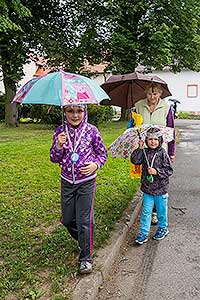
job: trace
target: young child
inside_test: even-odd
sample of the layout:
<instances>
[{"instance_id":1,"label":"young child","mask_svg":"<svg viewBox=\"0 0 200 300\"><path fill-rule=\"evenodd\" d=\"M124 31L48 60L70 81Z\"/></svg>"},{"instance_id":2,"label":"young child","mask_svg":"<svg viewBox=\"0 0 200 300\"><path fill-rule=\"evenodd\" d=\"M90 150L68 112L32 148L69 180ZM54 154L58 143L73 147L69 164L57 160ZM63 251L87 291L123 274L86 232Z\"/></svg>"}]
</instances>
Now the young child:
<instances>
[{"instance_id":1,"label":"young child","mask_svg":"<svg viewBox=\"0 0 200 300\"><path fill-rule=\"evenodd\" d=\"M53 163L59 163L61 167L61 201L62 215L61 222L68 230L72 237L78 241L80 249L79 263L80 273L83 274L92 272L92 254L93 236L94 218L93 216L94 198L96 186L96 170L104 164L107 158L107 152L102 140L101 136L97 128L87 122L88 115L86 106L80 105L75 106L69 106L65 107L65 119L64 124L65 128L64 132L62 126L55 129L52 146L50 150L50 158Z\"/></svg>"},{"instance_id":2,"label":"young child","mask_svg":"<svg viewBox=\"0 0 200 300\"><path fill-rule=\"evenodd\" d=\"M170 159L164 148L162 148L163 139L161 131L158 128L155 127L148 129L145 142L148 148L144 148L144 143L141 139L139 142L139 148L133 151L131 155L131 162L135 164L142 164L142 168L141 189L143 193L143 204L141 217L140 222L140 231L138 236L136 237L135 242L141 245L148 240L148 236L150 229L152 215L152 211L155 204L157 212L158 218L158 228L156 233L153 237L153 239L160 240L164 238L168 234L168 230L167 207L168 196L167 192L169 184L169 176L172 176L173 170L171 166Z\"/></svg>"}]
</instances>

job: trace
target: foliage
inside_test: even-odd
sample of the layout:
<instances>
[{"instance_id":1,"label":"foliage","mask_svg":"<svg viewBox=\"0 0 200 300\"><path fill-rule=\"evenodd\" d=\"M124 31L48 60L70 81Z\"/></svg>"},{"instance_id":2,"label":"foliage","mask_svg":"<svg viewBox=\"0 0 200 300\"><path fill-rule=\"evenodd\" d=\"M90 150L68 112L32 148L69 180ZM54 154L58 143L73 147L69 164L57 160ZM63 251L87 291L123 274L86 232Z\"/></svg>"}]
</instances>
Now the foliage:
<instances>
[{"instance_id":1,"label":"foliage","mask_svg":"<svg viewBox=\"0 0 200 300\"><path fill-rule=\"evenodd\" d=\"M0 238L1 242L0 255L1 271L0 298L5 300L12 299L37 299L43 293L44 299L66 299L77 282L78 277L77 270L78 249L76 244L63 227L59 225L60 210L59 179L60 175L59 166L52 164L49 158L49 153L54 129L40 124L21 125L15 128L0 127L0 151L2 175L0 179L1 192L0 197L1 204L0 219ZM108 237L116 221L121 217L122 213L132 199L138 185L138 181L134 181L129 178L129 160L113 159L109 156L107 163L98 171L97 182L97 190L95 200L95 250L103 245ZM104 141L107 146L123 131L127 124L118 122L110 122L102 125L100 129Z\"/></svg>"},{"instance_id":2,"label":"foliage","mask_svg":"<svg viewBox=\"0 0 200 300\"><path fill-rule=\"evenodd\" d=\"M0 6L3 13L0 19L0 27L3 33L0 37L0 63L2 67L6 92L6 103L8 107L15 90L15 85L21 78L23 74L23 65L26 61L27 52L31 50L49 58L49 63L57 66L61 65L66 71L79 72L83 69L84 60L88 59L90 63L97 63L104 59L109 63L107 68L112 69L113 73L124 73L133 72L139 63L151 68L161 69L166 66L175 72L185 68L200 71L200 37L199 33L200 23L200 0L157 0L153 1L145 0L134 0L102 1L98 0L70 1L52 0L48 1L38 0L19 0L15 1L1 0Z\"/></svg>"},{"instance_id":3,"label":"foliage","mask_svg":"<svg viewBox=\"0 0 200 300\"><path fill-rule=\"evenodd\" d=\"M88 121L92 124L93 124L97 126L102 123L107 121L111 121L113 116L113 110L111 106L103 106L89 105L88 108Z\"/></svg>"},{"instance_id":4,"label":"foliage","mask_svg":"<svg viewBox=\"0 0 200 300\"><path fill-rule=\"evenodd\" d=\"M179 112L178 114L178 118L181 119L198 119L199 120L200 119L200 115L198 114L196 114L192 112Z\"/></svg>"},{"instance_id":5,"label":"foliage","mask_svg":"<svg viewBox=\"0 0 200 300\"><path fill-rule=\"evenodd\" d=\"M37 122L48 124L53 124L56 126L60 125L62 122L62 111L60 107L54 106L49 107L48 105L24 105L19 107L19 119L29 118L29 120L34 120ZM111 121L113 116L113 110L111 106L105 107L107 106L89 105L88 106L88 119L90 123L95 125L97 126L102 123L107 121Z\"/></svg>"},{"instance_id":6,"label":"foliage","mask_svg":"<svg viewBox=\"0 0 200 300\"><path fill-rule=\"evenodd\" d=\"M21 18L23 19L25 17L31 16L31 14L29 10L18 0L19 1L11 1L1 0L0 3L1 14L0 17L0 32L2 33L6 33L9 31L22 31L21 25L17 23L15 19L17 16L17 18ZM12 16L13 14L14 18L12 18ZM11 10L12 12L12 14L11 15Z\"/></svg>"},{"instance_id":7,"label":"foliage","mask_svg":"<svg viewBox=\"0 0 200 300\"><path fill-rule=\"evenodd\" d=\"M31 50L48 58L48 63L58 67L61 64L64 69L68 71L75 72L80 71L86 57L91 61L95 62L100 61L103 45L100 40L105 41L104 12L105 8L101 1L88 1L68 0L64 1L56 0L45 1L41 0L22 0L12 1L2 0L2 18L9 18L9 25L4 21L1 22L4 33L0 38L0 64L2 68L6 93L6 123L13 125L11 118L12 111L10 103L11 99L15 93L15 85L23 77L23 65L27 59L27 53ZM12 114L15 118L16 113ZM98 14L95 13L98 9Z\"/></svg>"},{"instance_id":8,"label":"foliage","mask_svg":"<svg viewBox=\"0 0 200 300\"><path fill-rule=\"evenodd\" d=\"M139 0L132 1L121 0L110 2L111 17L115 26L111 37L110 58L113 70L117 73L122 73L133 72L136 66L140 64L158 69L168 66L174 71L179 71L183 68L189 68L193 70L200 70L199 60L200 54L200 41L199 37L200 21L200 2L197 0L181 1L183 0L157 0L155 1Z\"/></svg>"},{"instance_id":9,"label":"foliage","mask_svg":"<svg viewBox=\"0 0 200 300\"><path fill-rule=\"evenodd\" d=\"M56 126L60 125L62 122L62 111L60 107L54 106L49 107L48 105L26 105L25 108L27 111L20 117L28 117L32 119L42 123L47 124L53 124ZM22 108L23 110L23 105Z\"/></svg>"},{"instance_id":10,"label":"foliage","mask_svg":"<svg viewBox=\"0 0 200 300\"><path fill-rule=\"evenodd\" d=\"M190 114L187 112L179 112L178 114L178 118L183 119L189 119L190 118Z\"/></svg>"}]
</instances>

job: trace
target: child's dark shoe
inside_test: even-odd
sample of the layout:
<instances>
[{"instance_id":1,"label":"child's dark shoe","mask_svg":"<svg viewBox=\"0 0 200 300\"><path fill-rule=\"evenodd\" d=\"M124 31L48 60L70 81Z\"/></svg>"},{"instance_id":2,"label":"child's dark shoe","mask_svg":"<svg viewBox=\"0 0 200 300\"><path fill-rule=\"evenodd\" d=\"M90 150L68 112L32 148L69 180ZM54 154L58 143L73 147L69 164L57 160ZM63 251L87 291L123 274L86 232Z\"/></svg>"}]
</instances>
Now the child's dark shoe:
<instances>
[{"instance_id":1,"label":"child's dark shoe","mask_svg":"<svg viewBox=\"0 0 200 300\"><path fill-rule=\"evenodd\" d=\"M135 238L135 242L140 245L141 245L146 242L148 241L148 239L147 235L145 235L141 233Z\"/></svg>"},{"instance_id":2,"label":"child's dark shoe","mask_svg":"<svg viewBox=\"0 0 200 300\"><path fill-rule=\"evenodd\" d=\"M79 268L80 274L88 274L92 272L92 263L88 261L82 261L80 262L80 266Z\"/></svg>"},{"instance_id":3,"label":"child's dark shoe","mask_svg":"<svg viewBox=\"0 0 200 300\"><path fill-rule=\"evenodd\" d=\"M157 232L156 233L153 237L153 239L157 240L161 240L165 238L169 232L168 228L158 228Z\"/></svg>"}]
</instances>

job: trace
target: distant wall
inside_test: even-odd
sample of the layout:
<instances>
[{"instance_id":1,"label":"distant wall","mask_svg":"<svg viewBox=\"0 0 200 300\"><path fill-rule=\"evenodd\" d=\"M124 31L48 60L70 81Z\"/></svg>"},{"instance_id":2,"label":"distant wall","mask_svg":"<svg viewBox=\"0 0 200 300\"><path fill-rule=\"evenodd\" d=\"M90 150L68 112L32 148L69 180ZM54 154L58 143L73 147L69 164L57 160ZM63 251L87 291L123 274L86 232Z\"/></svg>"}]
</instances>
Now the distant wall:
<instances>
[{"instance_id":1,"label":"distant wall","mask_svg":"<svg viewBox=\"0 0 200 300\"><path fill-rule=\"evenodd\" d=\"M177 105L177 110L179 111L196 112L200 112L200 72L196 72L188 70L184 70L179 73L174 74L174 73L167 71L157 71L152 73L156 75L157 75L168 83L169 88L172 94L172 98L174 98L180 101L182 103Z\"/></svg>"}]
</instances>

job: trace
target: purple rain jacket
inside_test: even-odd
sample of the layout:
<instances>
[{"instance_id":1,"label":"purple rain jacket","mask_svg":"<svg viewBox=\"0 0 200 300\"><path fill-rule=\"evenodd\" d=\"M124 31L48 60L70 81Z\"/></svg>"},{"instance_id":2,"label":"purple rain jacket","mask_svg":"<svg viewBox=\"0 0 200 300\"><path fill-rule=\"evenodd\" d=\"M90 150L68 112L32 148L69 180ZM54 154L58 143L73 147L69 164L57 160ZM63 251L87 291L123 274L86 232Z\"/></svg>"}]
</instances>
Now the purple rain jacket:
<instances>
[{"instance_id":1,"label":"purple rain jacket","mask_svg":"<svg viewBox=\"0 0 200 300\"><path fill-rule=\"evenodd\" d=\"M163 146L159 146L159 147L155 149L145 148L144 150L146 153L150 166L153 158L156 152L156 156L152 167L156 169L158 174L157 175L153 175L154 180L151 184L147 179L148 171L148 167L144 154L143 150L138 148L134 150L132 154L131 155L131 162L134 164L142 164L142 168L141 187L142 192L153 195L163 195L167 193L169 185L169 178L173 173L173 169L172 169L169 157L166 151L161 147Z\"/></svg>"},{"instance_id":2,"label":"purple rain jacket","mask_svg":"<svg viewBox=\"0 0 200 300\"><path fill-rule=\"evenodd\" d=\"M85 162L94 162L100 167L104 164L107 158L107 152L101 137L100 133L96 127L92 125L87 122L88 117L87 114L87 110L85 110L85 114L83 119L79 126L75 128L65 120L64 122L65 128L67 128L69 133L72 144L74 145L75 135L77 140L81 137L80 141L77 146L76 151L79 155L79 159L76 163L72 163L70 155L71 155L71 151L68 139L61 149L56 148L57 135L63 131L62 126L55 129L53 139L52 146L50 150L50 160L54 163L59 163L61 170L61 177L71 183L76 184L86 181L90 180L96 177L96 172L88 176L82 174L79 170L82 166L83 167Z\"/></svg>"}]
</instances>

